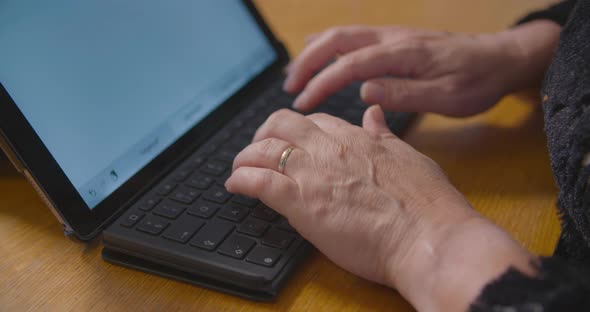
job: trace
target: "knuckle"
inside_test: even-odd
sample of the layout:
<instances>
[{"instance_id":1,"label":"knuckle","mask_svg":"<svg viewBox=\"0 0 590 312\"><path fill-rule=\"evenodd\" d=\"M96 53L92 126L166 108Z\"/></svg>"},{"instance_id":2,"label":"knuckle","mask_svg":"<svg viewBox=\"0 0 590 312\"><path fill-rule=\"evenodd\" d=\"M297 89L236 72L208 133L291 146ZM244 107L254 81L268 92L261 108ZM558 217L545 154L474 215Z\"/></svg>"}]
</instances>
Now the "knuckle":
<instances>
[{"instance_id":1,"label":"knuckle","mask_svg":"<svg viewBox=\"0 0 590 312\"><path fill-rule=\"evenodd\" d=\"M291 114L291 111L288 110L283 108L273 113L269 116L268 120L272 122L280 122Z\"/></svg>"},{"instance_id":2,"label":"knuckle","mask_svg":"<svg viewBox=\"0 0 590 312\"><path fill-rule=\"evenodd\" d=\"M285 118L289 115L289 111L286 109L281 109L271 114L267 119L264 125L260 130L264 133L272 132L272 130L277 128L281 125Z\"/></svg>"},{"instance_id":3,"label":"knuckle","mask_svg":"<svg viewBox=\"0 0 590 312\"><path fill-rule=\"evenodd\" d=\"M276 139L271 138L267 138L267 139L262 140L259 145L258 152L259 156L262 157L268 157L273 155L276 149L277 142Z\"/></svg>"},{"instance_id":4,"label":"knuckle","mask_svg":"<svg viewBox=\"0 0 590 312\"><path fill-rule=\"evenodd\" d=\"M308 114L308 119L313 120L325 120L329 118L330 116L328 114L324 113L314 113L309 115Z\"/></svg>"}]
</instances>

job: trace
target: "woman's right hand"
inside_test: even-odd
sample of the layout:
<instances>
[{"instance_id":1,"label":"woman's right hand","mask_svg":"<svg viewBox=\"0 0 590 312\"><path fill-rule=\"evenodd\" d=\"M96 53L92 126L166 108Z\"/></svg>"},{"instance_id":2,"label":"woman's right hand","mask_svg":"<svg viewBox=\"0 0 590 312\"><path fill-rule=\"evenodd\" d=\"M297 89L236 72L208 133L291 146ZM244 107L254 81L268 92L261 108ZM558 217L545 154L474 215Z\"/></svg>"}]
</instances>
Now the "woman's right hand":
<instances>
[{"instance_id":1,"label":"woman's right hand","mask_svg":"<svg viewBox=\"0 0 590 312\"><path fill-rule=\"evenodd\" d=\"M397 27L375 27L359 26L337 27L311 37L308 47L288 66L288 77L284 86L285 92L301 92L295 102L294 108L305 111L313 109L325 98L354 81L364 81L361 91L361 97L368 104L380 104L385 110L400 111L432 112L454 116L467 116L482 112L494 105L501 97L510 92L539 82L549 64L559 37L560 26L549 21L535 21L500 33L475 35L427 31ZM313 76L334 58L338 59Z\"/></svg>"},{"instance_id":2,"label":"woman's right hand","mask_svg":"<svg viewBox=\"0 0 590 312\"><path fill-rule=\"evenodd\" d=\"M479 293L482 287L512 266L525 271L533 257L513 240L507 233L477 213L454 187L435 163L392 134L385 121L383 112L377 105L368 109L364 116L362 128L325 114L302 115L288 110L277 111L258 129L253 142L236 156L231 177L226 182L227 191L257 198L286 217L299 233L339 266L357 275L395 288L420 311L464 311ZM284 153L290 147L294 147L283 170L278 168Z\"/></svg>"}]
</instances>

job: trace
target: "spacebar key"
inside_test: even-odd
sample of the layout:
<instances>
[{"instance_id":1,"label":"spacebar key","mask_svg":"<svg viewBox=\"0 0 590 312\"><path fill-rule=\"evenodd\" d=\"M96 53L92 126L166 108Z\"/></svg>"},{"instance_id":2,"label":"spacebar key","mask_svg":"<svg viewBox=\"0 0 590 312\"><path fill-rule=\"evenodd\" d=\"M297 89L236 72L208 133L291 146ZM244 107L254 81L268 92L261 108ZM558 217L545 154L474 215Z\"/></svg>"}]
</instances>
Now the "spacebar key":
<instances>
[{"instance_id":1,"label":"spacebar key","mask_svg":"<svg viewBox=\"0 0 590 312\"><path fill-rule=\"evenodd\" d=\"M206 224L197 234L191 241L190 244L193 246L212 251L216 249L217 247L227 236L234 228L233 224L219 220L214 220Z\"/></svg>"}]
</instances>

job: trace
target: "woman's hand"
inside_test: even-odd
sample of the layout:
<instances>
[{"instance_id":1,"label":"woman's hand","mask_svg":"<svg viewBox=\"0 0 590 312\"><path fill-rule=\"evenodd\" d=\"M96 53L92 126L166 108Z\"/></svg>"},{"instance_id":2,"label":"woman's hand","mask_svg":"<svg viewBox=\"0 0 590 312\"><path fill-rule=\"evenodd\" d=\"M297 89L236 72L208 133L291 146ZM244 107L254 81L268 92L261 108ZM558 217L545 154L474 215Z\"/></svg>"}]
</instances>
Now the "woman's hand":
<instances>
[{"instance_id":1,"label":"woman's hand","mask_svg":"<svg viewBox=\"0 0 590 312\"><path fill-rule=\"evenodd\" d=\"M455 116L465 116L482 112L494 105L501 97L510 92L539 82L549 64L560 34L560 27L549 21L536 21L500 33L475 35L429 31L396 27L373 27L359 26L337 27L311 37L309 44L288 68L288 77L283 88L289 92L301 92L294 104L295 108L306 111L315 108L323 99L356 80L365 81L361 89L361 97L367 104L380 104L385 110L400 111L432 112ZM314 76L314 74L336 57L334 62Z\"/></svg>"},{"instance_id":2,"label":"woman's hand","mask_svg":"<svg viewBox=\"0 0 590 312\"><path fill-rule=\"evenodd\" d=\"M523 251L500 230L480 217L453 186L435 163L393 135L386 126L382 111L377 105L366 111L363 129L329 115L317 114L306 117L292 111L282 110L273 114L258 131L252 144L240 153L234 161L233 173L225 185L229 191L257 198L286 217L299 232L329 258L343 268L365 278L396 288L418 308L428 310L442 304L452 308L451 300L461 308L476 296L480 287L507 267L505 262L486 270L486 261L493 262L491 255L478 251L483 247L505 257L502 250ZM287 161L284 174L278 173L278 164L282 154L290 145L295 147ZM465 273L473 270L484 276L463 281ZM453 278L453 271L460 273Z\"/></svg>"}]
</instances>

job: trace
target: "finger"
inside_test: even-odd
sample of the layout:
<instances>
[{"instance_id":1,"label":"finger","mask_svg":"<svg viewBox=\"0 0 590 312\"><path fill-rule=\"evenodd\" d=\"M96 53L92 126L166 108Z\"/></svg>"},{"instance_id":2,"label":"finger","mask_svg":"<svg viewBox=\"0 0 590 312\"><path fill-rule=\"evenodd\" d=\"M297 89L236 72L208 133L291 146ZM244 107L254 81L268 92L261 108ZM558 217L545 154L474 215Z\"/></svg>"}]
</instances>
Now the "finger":
<instances>
[{"instance_id":1,"label":"finger","mask_svg":"<svg viewBox=\"0 0 590 312\"><path fill-rule=\"evenodd\" d=\"M315 113L305 117L314 122L319 128L328 133L338 133L347 128L351 126L351 124L344 120L340 118L323 113Z\"/></svg>"},{"instance_id":2,"label":"finger","mask_svg":"<svg viewBox=\"0 0 590 312\"><path fill-rule=\"evenodd\" d=\"M301 54L294 60L289 68L289 75L284 84L284 90L291 93L301 91L305 85L316 72L337 56L367 46L378 43L379 38L374 28L354 26L335 28L321 34L307 46Z\"/></svg>"},{"instance_id":3,"label":"finger","mask_svg":"<svg viewBox=\"0 0 590 312\"><path fill-rule=\"evenodd\" d=\"M249 145L236 156L234 160L233 167L234 171L241 167L249 167L264 168L278 171L278 166L283 154L293 144L279 139L268 138ZM286 166L284 169L284 174L291 177L298 171L297 169L302 167L301 163L304 162L307 157L306 152L301 149L297 148L290 153Z\"/></svg>"},{"instance_id":4,"label":"finger","mask_svg":"<svg viewBox=\"0 0 590 312\"><path fill-rule=\"evenodd\" d=\"M298 113L286 109L282 109L273 113L269 117L257 131L252 142L257 142L269 138L274 138L289 142L295 146L304 149L309 145L310 139L322 134L322 130L310 120Z\"/></svg>"},{"instance_id":5,"label":"finger","mask_svg":"<svg viewBox=\"0 0 590 312\"><path fill-rule=\"evenodd\" d=\"M229 177L225 184L226 189L231 193L242 194L254 198L258 198L266 205L288 218L297 207L299 190L297 183L292 179L273 170L262 168L244 167L240 167Z\"/></svg>"},{"instance_id":6,"label":"finger","mask_svg":"<svg viewBox=\"0 0 590 312\"><path fill-rule=\"evenodd\" d=\"M317 39L321 36L321 33L313 33L315 34L311 34L307 36L306 36L305 40L305 44L308 45L315 41Z\"/></svg>"},{"instance_id":7,"label":"finger","mask_svg":"<svg viewBox=\"0 0 590 312\"><path fill-rule=\"evenodd\" d=\"M397 111L427 112L446 113L450 106L445 105L448 101L444 87L445 81L440 79L434 80L416 80L392 78L384 78L382 79L373 79L365 82L361 88L361 97L364 102L371 105L378 104L386 110Z\"/></svg>"},{"instance_id":8,"label":"finger","mask_svg":"<svg viewBox=\"0 0 590 312\"><path fill-rule=\"evenodd\" d=\"M385 134L392 134L392 133L386 123L385 117L383 111L379 105L373 105L366 110L363 116L363 128L368 131L374 134L380 135Z\"/></svg>"},{"instance_id":9,"label":"finger","mask_svg":"<svg viewBox=\"0 0 590 312\"><path fill-rule=\"evenodd\" d=\"M424 52L420 53L421 47L410 45L399 44L395 45L380 45L367 47L350 53L342 57L322 71L309 82L305 89L296 99L293 106L297 109L305 111L315 108L318 104L330 95L347 86L354 81L377 78L389 75L398 77L419 76L425 63Z\"/></svg>"}]
</instances>

